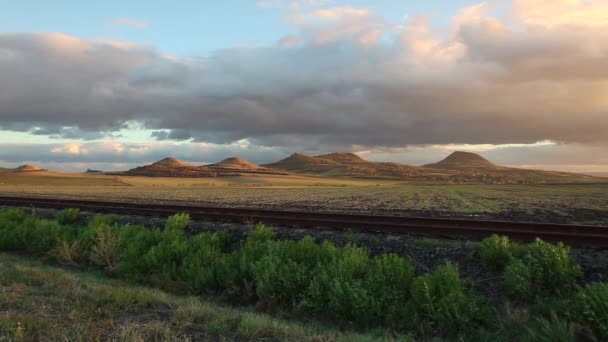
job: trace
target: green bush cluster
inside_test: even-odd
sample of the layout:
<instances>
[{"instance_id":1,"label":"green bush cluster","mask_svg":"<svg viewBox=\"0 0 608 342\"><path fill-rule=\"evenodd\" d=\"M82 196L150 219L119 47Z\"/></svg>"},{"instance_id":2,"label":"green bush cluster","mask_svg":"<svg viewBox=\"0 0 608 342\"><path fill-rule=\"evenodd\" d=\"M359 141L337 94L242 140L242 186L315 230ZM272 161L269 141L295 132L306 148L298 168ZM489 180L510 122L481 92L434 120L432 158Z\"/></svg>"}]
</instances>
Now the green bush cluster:
<instances>
[{"instance_id":1,"label":"green bush cluster","mask_svg":"<svg viewBox=\"0 0 608 342\"><path fill-rule=\"evenodd\" d=\"M490 237L482 240L480 247L480 256L483 263L487 266L495 269L502 270L506 267L513 257L514 244L510 241L508 237L504 236L493 235Z\"/></svg>"},{"instance_id":2,"label":"green bush cluster","mask_svg":"<svg viewBox=\"0 0 608 342\"><path fill-rule=\"evenodd\" d=\"M498 269L504 269L504 282L506 290L517 299L530 301L541 295L550 295L574 289L578 278L582 275L581 269L571 257L569 248L562 243L554 244L548 243L536 238L535 242L525 245L520 245L513 243L506 237L494 236L484 239L481 244L480 255L483 262L490 267Z\"/></svg>"},{"instance_id":3,"label":"green bush cluster","mask_svg":"<svg viewBox=\"0 0 608 342\"><path fill-rule=\"evenodd\" d=\"M370 255L369 250L349 244L341 249L328 242L320 244L308 237L298 241L276 241L272 230L260 225L251 231L246 240L237 247L227 232L203 233L190 237L183 233L189 224L189 217L182 213L168 219L164 228L150 229L140 226L115 224L110 216L97 216L85 227L34 218L21 211L6 210L0 212L0 249L26 251L33 254L49 256L64 264L99 268L120 278L166 288L198 293L213 292L241 302L261 305L269 310L277 310L324 317L363 328L386 327L401 331L410 329L416 324L435 326L443 333L456 333L464 330L481 319L484 306L463 284L454 265L442 266L432 273L415 277L413 267L409 261L395 254Z\"/></svg>"},{"instance_id":4,"label":"green bush cluster","mask_svg":"<svg viewBox=\"0 0 608 342\"><path fill-rule=\"evenodd\" d=\"M580 323L590 327L594 330L595 333L603 339L608 339L608 283L600 283L588 285L577 292L572 303L572 307L574 308L574 316Z\"/></svg>"},{"instance_id":5,"label":"green bush cluster","mask_svg":"<svg viewBox=\"0 0 608 342\"><path fill-rule=\"evenodd\" d=\"M470 323L472 318L479 320L483 320L489 317L489 312L484 305L480 305L480 300L467 290L460 279L457 268L452 264L449 263L438 268L435 272L424 275L416 279L412 287L412 297L417 308L432 321L437 323L440 329L445 332L453 334L458 331L462 331L466 325Z\"/></svg>"},{"instance_id":6,"label":"green bush cluster","mask_svg":"<svg viewBox=\"0 0 608 342\"><path fill-rule=\"evenodd\" d=\"M56 219L58 223L64 225L73 224L77 222L80 218L80 210L78 209L73 208L69 208L58 212L56 216Z\"/></svg>"}]
</instances>

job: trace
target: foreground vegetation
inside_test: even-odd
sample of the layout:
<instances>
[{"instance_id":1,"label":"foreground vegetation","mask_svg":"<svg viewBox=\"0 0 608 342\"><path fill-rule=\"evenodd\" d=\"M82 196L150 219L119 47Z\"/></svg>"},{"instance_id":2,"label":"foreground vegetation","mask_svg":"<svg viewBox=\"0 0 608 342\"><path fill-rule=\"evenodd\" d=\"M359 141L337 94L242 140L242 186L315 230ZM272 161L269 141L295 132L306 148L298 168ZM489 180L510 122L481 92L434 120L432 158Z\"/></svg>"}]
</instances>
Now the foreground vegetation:
<instances>
[{"instance_id":1,"label":"foreground vegetation","mask_svg":"<svg viewBox=\"0 0 608 342\"><path fill-rule=\"evenodd\" d=\"M105 274L132 283L144 284L180 294L198 294L239 305L255 305L257 310L295 319L328 321L347 330L378 332L375 337L408 338L426 338L432 336L480 340L574 340L577 335L592 339L608 339L608 284L591 284L581 288L578 283L582 271L571 258L567 247L538 241L527 245L518 245L503 237L494 236L483 241L479 252L484 265L504 274L502 286L509 296L504 298L481 298L459 274L457 265L448 263L427 274L417 274L409 260L394 254L371 255L367 249L350 244L341 248L327 242L320 244L308 237L296 242L273 240L273 231L261 225L252 230L245 241L235 241L225 232L203 233L190 237L183 233L190 221L186 214L176 215L168 219L163 229L149 229L139 226L113 224L111 216L98 216L81 227L78 210L67 210L59 213L55 220L41 220L18 210L0 211L0 250L22 252L56 263L81 269L102 270ZM19 314L11 313L21 305L17 302L1 303L3 313L14 325L0 326L1 331L14 333L19 327ZM110 300L105 305L117 315L123 314L119 302ZM191 323L204 334L209 330L209 319ZM171 319L161 322L177 337L182 330L173 327ZM230 335L238 325L228 320L223 323ZM125 301L139 300L134 291L119 298ZM165 294L153 291L151 297L167 298ZM19 277L5 272L9 282ZM90 305L103 305L97 297ZM46 286L47 281L41 279L37 284ZM107 330L116 330L115 325L108 325ZM279 334L277 339L293 339Z\"/></svg>"},{"instance_id":2,"label":"foreground vegetation","mask_svg":"<svg viewBox=\"0 0 608 342\"><path fill-rule=\"evenodd\" d=\"M152 341L203 341L216 339L246 341L267 340L316 341L368 341L384 338L379 335L351 333L345 333L317 324L300 324L276 319L269 316L241 309L233 309L194 297L177 296L155 289L130 285L123 282L110 279L97 272L72 272L44 265L32 259L0 253L0 341L93 341L106 340L135 342Z\"/></svg>"}]
</instances>

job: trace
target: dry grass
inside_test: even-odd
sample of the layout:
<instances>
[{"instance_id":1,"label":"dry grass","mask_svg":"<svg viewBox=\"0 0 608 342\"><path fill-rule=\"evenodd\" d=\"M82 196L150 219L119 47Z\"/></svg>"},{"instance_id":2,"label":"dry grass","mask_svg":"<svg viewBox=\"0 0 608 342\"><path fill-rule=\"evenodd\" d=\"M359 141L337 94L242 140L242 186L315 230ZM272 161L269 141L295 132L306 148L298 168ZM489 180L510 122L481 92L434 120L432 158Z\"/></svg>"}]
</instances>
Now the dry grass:
<instances>
[{"instance_id":1,"label":"dry grass","mask_svg":"<svg viewBox=\"0 0 608 342\"><path fill-rule=\"evenodd\" d=\"M244 310L231 309L193 297L179 297L148 288L132 286L91 273L76 273L46 266L34 261L6 254L0 254L0 341L35 341L39 340L68 341L200 341L204 340L233 341L359 341L392 340L381 335L362 335L354 333L344 333L318 326L289 322Z\"/></svg>"},{"instance_id":2,"label":"dry grass","mask_svg":"<svg viewBox=\"0 0 608 342\"><path fill-rule=\"evenodd\" d=\"M47 175L33 173L0 178L0 195L20 195L24 194L55 197L65 197L146 202L169 202L235 206L247 206L314 210L320 208L330 210L348 210L362 212L435 211L446 211L463 214L497 214L515 212L529 214L531 219L550 220L557 217L563 222L569 220L574 223L608 223L608 182L597 183L516 185L458 185L414 184L392 181L319 177L296 175L252 175L239 177L187 178L115 177L111 176L74 174L59 174Z\"/></svg>"}]
</instances>

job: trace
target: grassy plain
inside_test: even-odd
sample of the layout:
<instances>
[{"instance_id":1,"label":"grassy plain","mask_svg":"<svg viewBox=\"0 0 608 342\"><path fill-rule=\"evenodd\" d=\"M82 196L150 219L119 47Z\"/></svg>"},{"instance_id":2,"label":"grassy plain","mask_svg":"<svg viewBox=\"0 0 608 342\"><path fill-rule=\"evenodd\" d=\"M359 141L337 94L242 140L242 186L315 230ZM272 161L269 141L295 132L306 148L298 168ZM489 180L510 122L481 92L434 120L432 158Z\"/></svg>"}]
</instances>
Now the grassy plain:
<instances>
[{"instance_id":1,"label":"grassy plain","mask_svg":"<svg viewBox=\"0 0 608 342\"><path fill-rule=\"evenodd\" d=\"M338 210L397 214L444 215L487 218L604 224L608 224L608 181L595 183L505 185L471 185L423 184L384 180L314 177L297 175L280 176L255 175L238 177L190 178L117 177L99 175L32 173L16 175L0 175L0 195L27 195L165 203L169 202L250 207L284 208L310 210Z\"/></svg>"}]
</instances>

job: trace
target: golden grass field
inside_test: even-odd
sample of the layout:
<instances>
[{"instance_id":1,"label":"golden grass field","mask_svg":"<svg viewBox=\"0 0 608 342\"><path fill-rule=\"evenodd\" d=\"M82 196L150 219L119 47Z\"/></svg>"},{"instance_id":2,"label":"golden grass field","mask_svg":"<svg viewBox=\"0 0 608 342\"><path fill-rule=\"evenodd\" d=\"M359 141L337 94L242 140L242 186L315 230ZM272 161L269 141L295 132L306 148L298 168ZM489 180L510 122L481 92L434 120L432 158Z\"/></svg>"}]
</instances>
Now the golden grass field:
<instances>
[{"instance_id":1,"label":"golden grass field","mask_svg":"<svg viewBox=\"0 0 608 342\"><path fill-rule=\"evenodd\" d=\"M608 224L608 182L559 184L501 185L474 184L464 185L430 184L417 184L399 181L319 177L298 175L254 175L207 178L175 178L114 176L74 173L37 172L33 173L12 173L0 174L0 195L18 195L159 203L195 204L246 207L280 208L306 210L330 210L373 213L456 216L503 219L601 224Z\"/></svg>"}]
</instances>

